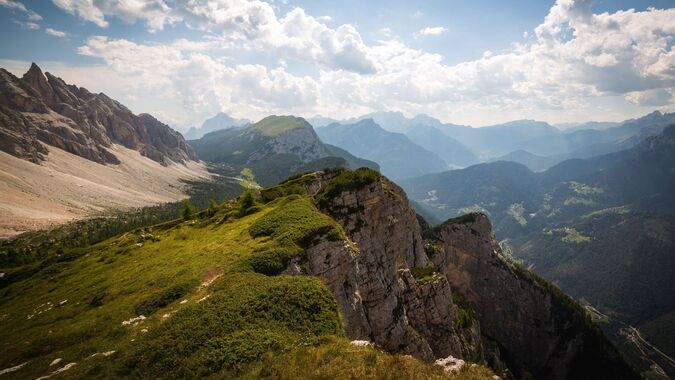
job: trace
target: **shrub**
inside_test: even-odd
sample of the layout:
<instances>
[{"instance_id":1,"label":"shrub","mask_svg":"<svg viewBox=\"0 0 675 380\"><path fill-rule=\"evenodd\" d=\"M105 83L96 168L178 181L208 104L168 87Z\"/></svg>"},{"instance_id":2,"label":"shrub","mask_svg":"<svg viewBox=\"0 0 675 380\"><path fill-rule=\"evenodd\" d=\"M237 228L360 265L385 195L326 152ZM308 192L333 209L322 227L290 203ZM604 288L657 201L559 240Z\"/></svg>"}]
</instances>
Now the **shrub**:
<instances>
[{"instance_id":1,"label":"shrub","mask_svg":"<svg viewBox=\"0 0 675 380\"><path fill-rule=\"evenodd\" d=\"M276 247L253 253L248 259L248 261L252 269L256 272L267 275L276 275L283 271L289 264L292 258L302 254L302 250L293 245L291 246Z\"/></svg>"},{"instance_id":2,"label":"shrub","mask_svg":"<svg viewBox=\"0 0 675 380\"><path fill-rule=\"evenodd\" d=\"M195 212L195 208L194 207L189 200L186 199L182 201L182 205L181 216L183 220L190 220Z\"/></svg>"},{"instance_id":3,"label":"shrub","mask_svg":"<svg viewBox=\"0 0 675 380\"><path fill-rule=\"evenodd\" d=\"M193 285L192 281L184 283L178 284L152 295L136 305L135 310L136 314L147 316L177 300L189 292Z\"/></svg>"},{"instance_id":4,"label":"shrub","mask_svg":"<svg viewBox=\"0 0 675 380\"><path fill-rule=\"evenodd\" d=\"M257 206L257 202L253 192L251 189L244 191L239 199L239 216L242 217L253 213L259 211L259 209Z\"/></svg>"},{"instance_id":5,"label":"shrub","mask_svg":"<svg viewBox=\"0 0 675 380\"><path fill-rule=\"evenodd\" d=\"M329 181L320 191L316 198L318 204L322 207L328 207L332 199L347 191L359 189L376 181L381 178L381 174L369 168L360 168L354 171L344 171Z\"/></svg>"},{"instance_id":6,"label":"shrub","mask_svg":"<svg viewBox=\"0 0 675 380\"><path fill-rule=\"evenodd\" d=\"M335 222L329 217L319 212L309 199L296 196L289 196L274 209L258 220L250 227L249 231L252 237L270 236L279 242L286 245L295 243L305 247L314 237L332 232L331 236L335 237L336 233L331 230L339 228Z\"/></svg>"}]
</instances>

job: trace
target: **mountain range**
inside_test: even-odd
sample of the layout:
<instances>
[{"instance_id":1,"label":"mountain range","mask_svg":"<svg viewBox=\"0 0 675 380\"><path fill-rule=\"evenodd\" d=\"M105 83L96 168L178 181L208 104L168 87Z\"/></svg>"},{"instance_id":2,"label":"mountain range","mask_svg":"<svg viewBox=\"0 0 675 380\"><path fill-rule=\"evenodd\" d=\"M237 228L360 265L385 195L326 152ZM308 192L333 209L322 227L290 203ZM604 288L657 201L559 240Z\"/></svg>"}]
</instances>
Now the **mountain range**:
<instances>
[{"instance_id":1,"label":"mountain range","mask_svg":"<svg viewBox=\"0 0 675 380\"><path fill-rule=\"evenodd\" d=\"M322 140L328 143L339 147L364 158L377 162L380 166L383 173L395 179L407 178L423 174L442 171L448 168L445 162L434 153L414 144L406 135L386 131L371 119L365 119L353 124L332 124L316 129L317 133Z\"/></svg>"},{"instance_id":2,"label":"mountain range","mask_svg":"<svg viewBox=\"0 0 675 380\"><path fill-rule=\"evenodd\" d=\"M674 324L673 253L675 249L675 135L674 114L655 113L617 124L588 123L561 130L541 121L523 120L481 128L447 124L423 114L409 119L400 113L379 112L344 121L271 115L253 123L219 114L189 132L189 140L148 114L137 115L109 97L70 85L33 65L21 79L0 69L0 175L3 192L0 225L8 234L45 227L44 221L60 224L50 230L27 233L0 242L0 373L21 378L49 377L220 378L412 377L449 379L539 378L554 379L637 378L662 379L673 374L673 342L668 333ZM99 216L66 225L64 221Z\"/></svg>"},{"instance_id":3,"label":"mountain range","mask_svg":"<svg viewBox=\"0 0 675 380\"><path fill-rule=\"evenodd\" d=\"M235 119L224 113L220 112L213 117L206 120L202 123L201 128L190 127L184 136L186 140L196 140L208 133L224 129L240 127L253 123L249 120L245 119Z\"/></svg>"},{"instance_id":4,"label":"mountain range","mask_svg":"<svg viewBox=\"0 0 675 380\"><path fill-rule=\"evenodd\" d=\"M344 150L322 142L310 124L301 118L290 116L268 116L258 122L242 128L232 128L209 133L200 139L188 141L201 159L213 163L220 164L222 168L228 168L230 175L235 176L251 171L248 178L264 186L276 183L294 174L331 167L369 167L379 171L379 164L356 157Z\"/></svg>"},{"instance_id":5,"label":"mountain range","mask_svg":"<svg viewBox=\"0 0 675 380\"><path fill-rule=\"evenodd\" d=\"M325 374L337 375L365 373L374 378L413 377L448 379L540 378L555 379L639 379L580 306L549 283L507 259L492 234L486 215L470 214L432 229L417 217L401 188L374 170L363 168L353 171L335 169L301 175L255 193L248 191L238 199L165 223L137 229L88 246L50 251L35 262L13 262L0 255L5 275L0 279L0 310L4 314L0 335L0 368L21 379L64 373L69 377L128 377L151 378L215 377L230 378L315 378Z\"/></svg>"},{"instance_id":6,"label":"mountain range","mask_svg":"<svg viewBox=\"0 0 675 380\"><path fill-rule=\"evenodd\" d=\"M410 197L422 206L421 210L441 220L473 210L487 212L495 224L496 233L512 250L512 255L577 298L587 301L604 314L628 324L637 326L672 323L672 314L675 310L675 289L669 279L675 274L673 259L675 244L673 239L675 204L673 196L675 189L675 124L664 129L662 133L647 138L631 149L586 159L567 160L543 172L535 173L519 163L502 161L410 179L400 182ZM652 328L647 339L659 340L661 349L670 355L674 354L675 342L665 340ZM671 375L675 369L670 362L657 354L650 354L645 367L655 361ZM617 341L626 338L613 331ZM623 330L625 324L612 326Z\"/></svg>"},{"instance_id":7,"label":"mountain range","mask_svg":"<svg viewBox=\"0 0 675 380\"><path fill-rule=\"evenodd\" d=\"M3 195L0 199L0 236L7 236L97 214L116 209L124 209L179 200L187 195L184 180L208 180L209 174L180 134L148 114L135 115L125 106L103 94L94 94L83 88L67 84L63 80L48 73L44 74L35 63L20 79L4 69L0 69L0 175Z\"/></svg>"}]
</instances>

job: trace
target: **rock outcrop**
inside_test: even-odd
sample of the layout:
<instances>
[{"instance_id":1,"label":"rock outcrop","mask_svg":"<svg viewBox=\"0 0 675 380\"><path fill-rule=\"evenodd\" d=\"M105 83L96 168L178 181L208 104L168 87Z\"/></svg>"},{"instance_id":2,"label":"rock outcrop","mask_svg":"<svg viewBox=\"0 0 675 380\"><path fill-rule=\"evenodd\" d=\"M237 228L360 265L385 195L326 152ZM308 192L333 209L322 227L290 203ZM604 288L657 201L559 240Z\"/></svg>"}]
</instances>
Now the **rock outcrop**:
<instances>
[{"instance_id":1,"label":"rock outcrop","mask_svg":"<svg viewBox=\"0 0 675 380\"><path fill-rule=\"evenodd\" d=\"M174 162L182 163L188 160L196 160L196 156L180 134L148 114L135 115L120 103L103 94L94 94L82 88L66 84L63 80L48 73L44 74L34 63L21 79L3 69L0 69L0 150L21 158L37 163L43 161L49 150L44 144L57 147L74 154L102 164L119 164L117 157L106 149L116 144L138 151L143 155L164 165Z\"/></svg>"},{"instance_id":2,"label":"rock outcrop","mask_svg":"<svg viewBox=\"0 0 675 380\"><path fill-rule=\"evenodd\" d=\"M427 361L433 361L451 357L473 362L487 363L503 378L534 376L547 379L636 378L633 372L574 301L543 280L503 258L486 215L473 214L447 222L433 230L423 230L403 191L384 177L372 173L358 179L361 183L348 183L349 175L316 175L314 180L302 179L307 191L316 198L320 209L339 223L348 235L348 240L320 239L306 249L307 265L292 262L285 273L317 275L323 279L338 301L348 338L369 341L387 351L406 353Z\"/></svg>"},{"instance_id":3,"label":"rock outcrop","mask_svg":"<svg viewBox=\"0 0 675 380\"><path fill-rule=\"evenodd\" d=\"M369 184L340 194L321 206L321 210L341 224L349 238L348 242L320 240L306 250L308 262L305 273L299 267L293 272L293 262L286 273L304 273L321 277L338 300L348 337L354 340L367 340L388 351L405 353L429 361L448 356L482 358L482 353L479 324L474 319L466 332L456 328L455 321L457 310L453 303L450 285L443 275L423 281L413 275L412 268L425 268L431 263L425 252L421 229L415 213L406 200L404 192L396 185L378 174L378 179ZM320 177L304 184L310 194L320 193L332 176Z\"/></svg>"},{"instance_id":4,"label":"rock outcrop","mask_svg":"<svg viewBox=\"0 0 675 380\"><path fill-rule=\"evenodd\" d=\"M510 262L501 255L501 249L492 233L490 221L484 214L476 213L445 222L435 230L435 242L441 245L439 252L433 256L434 265L447 277L453 290L471 305L480 323L482 334L498 343L511 370L521 377L528 373L536 378L557 379L635 378L633 372L621 359L615 348L609 343L575 302L546 281Z\"/></svg>"},{"instance_id":5,"label":"rock outcrop","mask_svg":"<svg viewBox=\"0 0 675 380\"><path fill-rule=\"evenodd\" d=\"M329 152L321 142L315 132L312 126L303 119L290 116L284 116L287 118L293 118L298 127L287 130L269 139L261 148L250 155L247 163L250 164L267 158L273 155L288 154L296 155L301 161L306 163L321 158L330 156ZM251 128L250 131L260 132L255 128Z\"/></svg>"}]
</instances>

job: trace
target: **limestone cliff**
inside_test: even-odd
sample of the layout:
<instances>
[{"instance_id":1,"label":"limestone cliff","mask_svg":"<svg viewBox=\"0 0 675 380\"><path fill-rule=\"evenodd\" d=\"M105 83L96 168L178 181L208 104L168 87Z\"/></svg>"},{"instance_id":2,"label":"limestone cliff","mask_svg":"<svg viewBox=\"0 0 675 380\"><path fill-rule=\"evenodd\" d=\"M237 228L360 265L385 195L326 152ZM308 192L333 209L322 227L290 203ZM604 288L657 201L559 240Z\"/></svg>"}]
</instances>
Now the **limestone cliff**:
<instances>
[{"instance_id":1,"label":"limestone cliff","mask_svg":"<svg viewBox=\"0 0 675 380\"><path fill-rule=\"evenodd\" d=\"M37 163L43 160L48 151L46 146L54 146L74 154L99 163L119 164L118 158L107 149L116 144L138 151L143 155L164 165L170 162L184 162L188 160L196 160L196 156L180 134L148 114L135 115L123 105L102 93L94 94L83 88L66 84L63 80L48 73L44 74L37 65L33 64L21 79L0 68L0 150L21 158Z\"/></svg>"},{"instance_id":2,"label":"limestone cliff","mask_svg":"<svg viewBox=\"0 0 675 380\"><path fill-rule=\"evenodd\" d=\"M407 353L428 361L451 356L469 361L487 363L503 377L532 375L536 378L564 379L591 378L634 378L633 372L574 302L551 285L502 258L487 217L481 214L472 214L464 218L449 221L434 231L423 230L404 193L398 186L376 173L362 169L357 171L315 175L301 178L306 190L315 198L320 209L339 223L349 238L345 241L317 240L306 249L306 265L295 259L285 273L317 275L323 279L338 301L349 338L370 341L387 351Z\"/></svg>"},{"instance_id":3,"label":"limestone cliff","mask_svg":"<svg viewBox=\"0 0 675 380\"><path fill-rule=\"evenodd\" d=\"M433 258L434 264L448 279L453 289L471 304L481 325L481 333L499 343L504 350L506 360L513 371L518 374L530 373L536 378L556 379L607 378L631 378L633 374L620 357L618 353L591 322L584 312L573 300L545 281L505 259L501 254L501 249L493 235L489 220L486 215L476 213L445 222L434 231L435 242L440 243L441 249Z\"/></svg>"}]
</instances>

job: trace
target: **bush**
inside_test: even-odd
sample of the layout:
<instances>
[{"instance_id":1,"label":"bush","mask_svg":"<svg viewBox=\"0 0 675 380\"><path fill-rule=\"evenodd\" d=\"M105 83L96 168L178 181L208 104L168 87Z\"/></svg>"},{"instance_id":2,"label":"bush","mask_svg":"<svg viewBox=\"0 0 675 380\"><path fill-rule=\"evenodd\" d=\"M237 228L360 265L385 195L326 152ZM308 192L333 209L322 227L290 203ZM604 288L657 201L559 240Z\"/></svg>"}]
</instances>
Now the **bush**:
<instances>
[{"instance_id":1,"label":"bush","mask_svg":"<svg viewBox=\"0 0 675 380\"><path fill-rule=\"evenodd\" d=\"M291 246L277 247L253 253L251 257L247 258L252 269L256 272L267 275L276 275L283 271L289 264L292 258L300 255L304 252L295 245Z\"/></svg>"},{"instance_id":2,"label":"bush","mask_svg":"<svg viewBox=\"0 0 675 380\"><path fill-rule=\"evenodd\" d=\"M181 216L183 220L190 220L196 211L194 207L189 200L186 199L182 201L182 205L183 205L181 212Z\"/></svg>"},{"instance_id":3,"label":"bush","mask_svg":"<svg viewBox=\"0 0 675 380\"><path fill-rule=\"evenodd\" d=\"M339 316L337 303L330 292L318 278L299 276L279 276L269 277L249 272L226 275L210 286L211 297L200 303L193 303L186 305L164 322L148 332L128 352L124 353L123 366L118 370L117 377L146 378L192 378L214 376L222 378L232 378L232 373L245 364L257 360L268 351L281 352L292 347L318 344L321 336L344 336L343 330Z\"/></svg>"},{"instance_id":4,"label":"bush","mask_svg":"<svg viewBox=\"0 0 675 380\"><path fill-rule=\"evenodd\" d=\"M333 238L337 235L333 230L339 228L337 224L329 217L319 212L309 199L296 196L290 196L282 201L277 207L258 220L250 227L249 231L252 237L270 236L282 244L286 245L295 243L305 247L314 237L331 232Z\"/></svg>"},{"instance_id":5,"label":"bush","mask_svg":"<svg viewBox=\"0 0 675 380\"><path fill-rule=\"evenodd\" d=\"M317 202L321 207L327 207L334 198L346 191L359 189L376 181L381 178L381 174L369 168L360 168L354 171L344 171L329 181L316 196Z\"/></svg>"},{"instance_id":6,"label":"bush","mask_svg":"<svg viewBox=\"0 0 675 380\"><path fill-rule=\"evenodd\" d=\"M239 216L242 217L253 213L259 211L259 207L257 207L257 202L253 191L249 189L242 193L239 199Z\"/></svg>"},{"instance_id":7,"label":"bush","mask_svg":"<svg viewBox=\"0 0 675 380\"><path fill-rule=\"evenodd\" d=\"M191 282L175 285L151 296L137 304L135 308L136 315L142 315L147 316L177 300L189 292L193 285L194 284Z\"/></svg>"}]
</instances>

